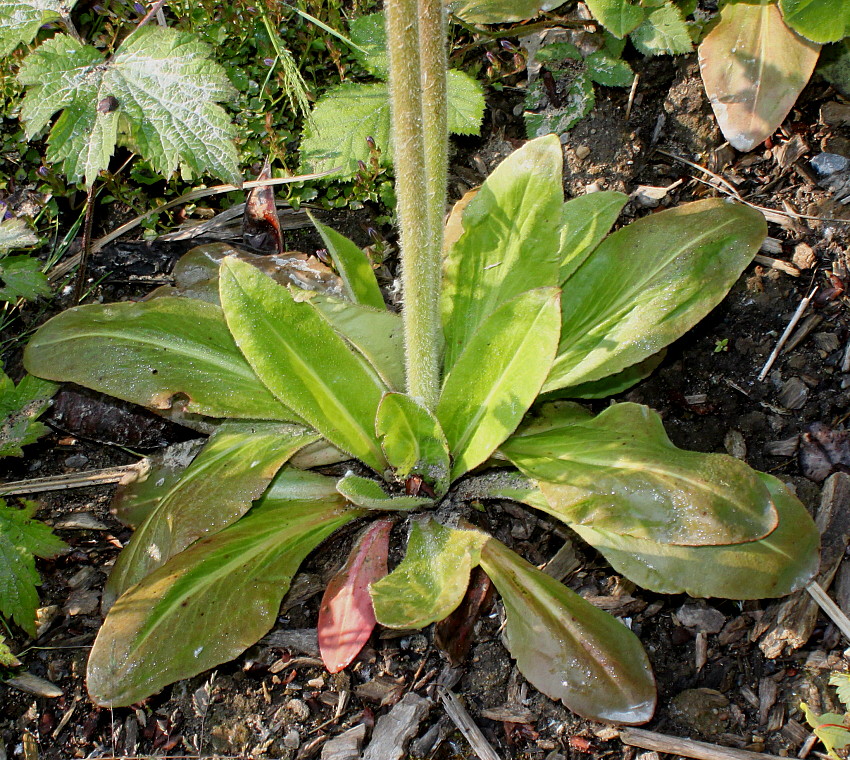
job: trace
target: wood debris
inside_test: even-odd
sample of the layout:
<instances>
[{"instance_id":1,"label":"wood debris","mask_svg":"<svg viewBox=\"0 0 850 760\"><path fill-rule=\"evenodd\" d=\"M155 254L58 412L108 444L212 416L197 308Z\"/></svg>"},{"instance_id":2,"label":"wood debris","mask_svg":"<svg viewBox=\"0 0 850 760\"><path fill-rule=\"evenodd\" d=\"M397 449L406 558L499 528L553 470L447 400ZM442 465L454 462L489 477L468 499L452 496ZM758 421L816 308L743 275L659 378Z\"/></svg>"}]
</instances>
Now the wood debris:
<instances>
[{"instance_id":1,"label":"wood debris","mask_svg":"<svg viewBox=\"0 0 850 760\"><path fill-rule=\"evenodd\" d=\"M400 760L404 757L407 744L417 732L421 723L429 713L433 702L410 691L387 713L379 718L376 722L371 741L361 756L362 760Z\"/></svg>"}]
</instances>

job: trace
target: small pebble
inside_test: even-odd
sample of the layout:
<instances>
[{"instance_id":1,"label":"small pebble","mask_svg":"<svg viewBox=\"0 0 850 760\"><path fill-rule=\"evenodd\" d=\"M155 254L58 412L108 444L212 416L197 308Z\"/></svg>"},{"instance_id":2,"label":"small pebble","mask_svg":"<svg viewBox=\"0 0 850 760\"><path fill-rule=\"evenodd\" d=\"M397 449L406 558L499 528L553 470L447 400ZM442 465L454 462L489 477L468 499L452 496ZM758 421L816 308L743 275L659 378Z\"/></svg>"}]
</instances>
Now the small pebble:
<instances>
[{"instance_id":1,"label":"small pebble","mask_svg":"<svg viewBox=\"0 0 850 760\"><path fill-rule=\"evenodd\" d=\"M585 145L579 145L575 150L576 157L580 160L584 160L589 155L591 151L589 147Z\"/></svg>"},{"instance_id":2,"label":"small pebble","mask_svg":"<svg viewBox=\"0 0 850 760\"><path fill-rule=\"evenodd\" d=\"M301 743L299 734L296 730L292 729L283 737L283 743L286 748L293 750L298 749Z\"/></svg>"},{"instance_id":3,"label":"small pebble","mask_svg":"<svg viewBox=\"0 0 850 760\"><path fill-rule=\"evenodd\" d=\"M850 160L843 156L833 153L821 153L810 161L812 168L822 177L828 176L834 173L847 170L850 165Z\"/></svg>"},{"instance_id":4,"label":"small pebble","mask_svg":"<svg viewBox=\"0 0 850 760\"><path fill-rule=\"evenodd\" d=\"M89 462L89 458L82 454L75 454L66 458L64 461L65 466L71 468L80 468L84 466Z\"/></svg>"}]
</instances>

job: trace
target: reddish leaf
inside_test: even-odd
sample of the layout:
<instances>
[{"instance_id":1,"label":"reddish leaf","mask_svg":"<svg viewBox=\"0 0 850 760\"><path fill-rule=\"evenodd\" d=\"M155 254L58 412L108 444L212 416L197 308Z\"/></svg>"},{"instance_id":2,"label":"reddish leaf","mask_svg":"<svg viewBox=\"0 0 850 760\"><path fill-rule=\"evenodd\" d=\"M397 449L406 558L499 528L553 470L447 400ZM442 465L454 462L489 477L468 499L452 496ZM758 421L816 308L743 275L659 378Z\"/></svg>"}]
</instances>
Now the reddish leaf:
<instances>
[{"instance_id":1,"label":"reddish leaf","mask_svg":"<svg viewBox=\"0 0 850 760\"><path fill-rule=\"evenodd\" d=\"M452 666L459 666L464 661L472 643L472 635L475 625L483 614L489 610L493 595L493 586L487 575L479 566L473 569L469 586L462 602L448 617L435 625L435 638L437 645L446 654Z\"/></svg>"},{"instance_id":2,"label":"reddish leaf","mask_svg":"<svg viewBox=\"0 0 850 760\"><path fill-rule=\"evenodd\" d=\"M284 251L283 237L276 207L275 193L272 186L254 187L248 195L242 221L243 241L257 250L266 251L281 255ZM266 159L258 180L267 180L271 178L270 160Z\"/></svg>"},{"instance_id":3,"label":"reddish leaf","mask_svg":"<svg viewBox=\"0 0 850 760\"><path fill-rule=\"evenodd\" d=\"M322 600L318 621L318 639L322 659L328 671L332 673L339 672L352 662L368 640L376 623L369 587L371 583L387 575L387 561L389 534L394 522L388 518L374 523L362 534L353 548L345 565L329 583Z\"/></svg>"}]
</instances>

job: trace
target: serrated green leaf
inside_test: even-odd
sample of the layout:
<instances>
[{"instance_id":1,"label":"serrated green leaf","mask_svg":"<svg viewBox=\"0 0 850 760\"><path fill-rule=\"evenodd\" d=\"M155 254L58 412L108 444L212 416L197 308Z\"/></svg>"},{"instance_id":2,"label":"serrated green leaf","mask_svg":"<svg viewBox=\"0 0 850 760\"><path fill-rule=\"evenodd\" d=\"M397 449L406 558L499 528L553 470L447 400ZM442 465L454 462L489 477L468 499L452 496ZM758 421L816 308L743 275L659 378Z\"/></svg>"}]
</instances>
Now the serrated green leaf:
<instances>
[{"instance_id":1,"label":"serrated green leaf","mask_svg":"<svg viewBox=\"0 0 850 760\"><path fill-rule=\"evenodd\" d=\"M15 302L19 299L33 300L39 296L48 296L51 291L46 275L41 271L41 264L38 260L25 255L9 256L0 258L0 301Z\"/></svg>"},{"instance_id":2,"label":"serrated green leaf","mask_svg":"<svg viewBox=\"0 0 850 760\"><path fill-rule=\"evenodd\" d=\"M474 78L459 70L448 70L446 79L447 115L448 129L451 134L468 135L478 135L485 108L484 92L481 86Z\"/></svg>"},{"instance_id":3,"label":"serrated green leaf","mask_svg":"<svg viewBox=\"0 0 850 760\"><path fill-rule=\"evenodd\" d=\"M630 38L637 49L648 56L667 54L672 55L690 53L693 49L690 34L681 12L678 7L668 0L660 7L650 10L642 24L631 33Z\"/></svg>"},{"instance_id":4,"label":"serrated green leaf","mask_svg":"<svg viewBox=\"0 0 850 760\"><path fill-rule=\"evenodd\" d=\"M386 83L363 84L345 83L326 93L317 103L312 113L312 123L305 126L300 147L302 167L309 171L341 167L336 177L348 177L357 173L360 160L368 164L371 159L371 150L366 138L371 137L380 151L380 165L389 166L392 161L390 131L389 92ZM448 123L450 132L460 134L478 134L484 106L483 96L480 85L463 73L451 70L447 73Z\"/></svg>"},{"instance_id":5,"label":"serrated green leaf","mask_svg":"<svg viewBox=\"0 0 850 760\"><path fill-rule=\"evenodd\" d=\"M344 285L346 296L353 302L383 310L387 308L368 256L357 245L343 235L316 220L307 212L320 235L332 258Z\"/></svg>"},{"instance_id":6,"label":"serrated green leaf","mask_svg":"<svg viewBox=\"0 0 850 760\"><path fill-rule=\"evenodd\" d=\"M37 506L34 502L27 502L23 509L8 507L4 499L0 499L0 594L0 613L9 618L31 635L35 636L35 613L39 602L36 587L42 582L35 567L34 557L51 558L67 550L67 545L52 533L50 527L34 519Z\"/></svg>"},{"instance_id":7,"label":"serrated green leaf","mask_svg":"<svg viewBox=\"0 0 850 760\"><path fill-rule=\"evenodd\" d=\"M693 326L721 301L758 249L766 233L764 218L759 212L717 198L691 203L638 220L607 237L566 282L562 302L563 321L558 355L543 390L550 391L596 380L616 374L658 352Z\"/></svg>"},{"instance_id":8,"label":"serrated green leaf","mask_svg":"<svg viewBox=\"0 0 850 760\"><path fill-rule=\"evenodd\" d=\"M23 248L28 248L37 245L39 241L38 237L29 227L23 219L15 218L0 221L0 254L13 250Z\"/></svg>"},{"instance_id":9,"label":"serrated green leaf","mask_svg":"<svg viewBox=\"0 0 850 760\"><path fill-rule=\"evenodd\" d=\"M247 263L228 256L222 263L220 273L220 298L229 329L254 370L267 387L334 445L350 453L380 473L387 463L374 433L374 421L378 405L387 388L364 358L350 349L310 302L296 302L288 290Z\"/></svg>"},{"instance_id":10,"label":"serrated green leaf","mask_svg":"<svg viewBox=\"0 0 850 760\"><path fill-rule=\"evenodd\" d=\"M827 750L829 756L837 760L842 760L835 750L846 748L850 743L850 728L846 727L846 716L834 713L815 714L804 701L800 706L808 723Z\"/></svg>"},{"instance_id":11,"label":"serrated green leaf","mask_svg":"<svg viewBox=\"0 0 850 760\"><path fill-rule=\"evenodd\" d=\"M592 81L587 71L581 71L575 74L559 104L552 103L542 80L538 79L528 88L524 104L525 110L523 115L526 125L526 133L530 138L539 137L552 133L558 135L566 133L581 119L591 111L595 103L595 95Z\"/></svg>"},{"instance_id":12,"label":"serrated green leaf","mask_svg":"<svg viewBox=\"0 0 850 760\"><path fill-rule=\"evenodd\" d=\"M110 611L99 632L89 658L87 684L92 699L101 706L124 706L140 701L170 683L194 675L236 657L268 631L277 618L282 597L288 591L292 577L308 553L335 530L363 513L359 510L344 510L338 498L322 502L275 501L265 498L240 521L213 536L201 540L179 554L120 597Z\"/></svg>"},{"instance_id":13,"label":"serrated green leaf","mask_svg":"<svg viewBox=\"0 0 850 760\"><path fill-rule=\"evenodd\" d=\"M393 572L371 585L371 592L376 618L381 624L391 628L421 628L446 617L460 604L467 589L471 570L479 564L481 549L489 537L479 531L454 529L443 525L430 518L412 522L405 557Z\"/></svg>"},{"instance_id":14,"label":"serrated green leaf","mask_svg":"<svg viewBox=\"0 0 850 760\"><path fill-rule=\"evenodd\" d=\"M386 492L378 482L372 479L359 476L349 472L339 480L336 486L336 490L351 503L357 506L372 510L406 511L420 508L434 503L432 499L428 498L404 495L392 496Z\"/></svg>"},{"instance_id":15,"label":"serrated green leaf","mask_svg":"<svg viewBox=\"0 0 850 760\"><path fill-rule=\"evenodd\" d=\"M556 136L548 136L530 142L504 160L487 179L462 213L463 232L449 249L445 258L441 306L446 342L444 362L447 373L484 319L502 304L531 289L556 285L559 262L558 241L563 201L562 176L562 148Z\"/></svg>"},{"instance_id":16,"label":"serrated green leaf","mask_svg":"<svg viewBox=\"0 0 850 760\"><path fill-rule=\"evenodd\" d=\"M616 571L640 586L659 593L677 594L686 593L694 597L717 597L733 599L763 599L785 595L805 587L817 571L819 563L819 534L807 510L780 481L769 475L757 473L770 493L779 518L778 527L765 538L744 544L690 547L659 543L616 534L590 526L575 526L576 532L603 555Z\"/></svg>"},{"instance_id":17,"label":"serrated green leaf","mask_svg":"<svg viewBox=\"0 0 850 760\"><path fill-rule=\"evenodd\" d=\"M176 483L163 485L147 515L119 556L109 576L103 595L104 609L108 609L122 593L200 538L214 534L235 522L249 509L253 500L259 498L279 469L298 450L319 438L318 434L301 427L274 423L229 423L221 426ZM135 504L132 493L123 495L123 510L137 511L143 505ZM143 489L142 498L152 500L148 489Z\"/></svg>"},{"instance_id":18,"label":"serrated green leaf","mask_svg":"<svg viewBox=\"0 0 850 760\"><path fill-rule=\"evenodd\" d=\"M437 496L441 496L448 490L450 465L448 444L445 435L436 418L432 413L409 396L399 393L388 393L382 399L376 418L376 431L388 462L399 480L405 480L412 474L418 475L435 490Z\"/></svg>"},{"instance_id":19,"label":"serrated green leaf","mask_svg":"<svg viewBox=\"0 0 850 760\"><path fill-rule=\"evenodd\" d=\"M558 341L559 325L559 289L541 288L523 293L499 307L483 322L445 378L435 413L445 433L453 459L451 474L453 480L480 464L514 431L538 394L550 367Z\"/></svg>"},{"instance_id":20,"label":"serrated green leaf","mask_svg":"<svg viewBox=\"0 0 850 760\"><path fill-rule=\"evenodd\" d=\"M27 374L16 387L11 379L0 371L0 457L9 456L23 456L22 447L35 441L43 435L49 432L49 428L36 420L38 416L48 408L50 400L58 388L55 384Z\"/></svg>"},{"instance_id":21,"label":"serrated green leaf","mask_svg":"<svg viewBox=\"0 0 850 760\"><path fill-rule=\"evenodd\" d=\"M850 5L844 0L779 0L779 6L786 24L800 34L813 42L820 43L836 42L850 35Z\"/></svg>"},{"instance_id":22,"label":"serrated green leaf","mask_svg":"<svg viewBox=\"0 0 850 760\"><path fill-rule=\"evenodd\" d=\"M311 116L311 121L305 126L300 146L301 164L303 169L310 171L341 167L341 173L335 176L350 177L358 171L358 161L370 161L370 149L366 138L371 137L381 152L380 161L383 166L391 164L389 94L386 83L363 84L345 83L326 93L316 104Z\"/></svg>"},{"instance_id":23,"label":"serrated green leaf","mask_svg":"<svg viewBox=\"0 0 850 760\"><path fill-rule=\"evenodd\" d=\"M586 4L594 17L612 34L618 38L622 38L641 24L645 17L645 12L643 8L631 4L630 0L587 0Z\"/></svg>"},{"instance_id":24,"label":"serrated green leaf","mask_svg":"<svg viewBox=\"0 0 850 760\"><path fill-rule=\"evenodd\" d=\"M367 52L364 53L357 49L353 50L354 55L371 74L380 79L384 80L388 79L389 61L384 16L381 12L361 16L351 21L349 27L351 41L359 48Z\"/></svg>"},{"instance_id":25,"label":"serrated green leaf","mask_svg":"<svg viewBox=\"0 0 850 760\"><path fill-rule=\"evenodd\" d=\"M819 55L820 46L802 38L786 25L776 4L770 0L761 0L757 4L731 3L721 8L720 19L699 46L700 69L706 91L723 135L735 149L748 152L769 137L784 120L811 76Z\"/></svg>"},{"instance_id":26,"label":"serrated green leaf","mask_svg":"<svg viewBox=\"0 0 850 760\"><path fill-rule=\"evenodd\" d=\"M5 56L12 52L19 44L29 44L35 37L42 26L48 23L59 20L68 15L78 0L4 0L0 5L0 56Z\"/></svg>"},{"instance_id":27,"label":"serrated green leaf","mask_svg":"<svg viewBox=\"0 0 850 760\"><path fill-rule=\"evenodd\" d=\"M592 605L553 578L538 570L494 539L490 539L481 552L481 565L496 587L504 602L507 619L504 640L520 671L540 691L553 699L559 699L571 710L586 718L617 723L636 724L644 723L652 717L656 700L655 684L648 659L638 639L625 625Z\"/></svg>"},{"instance_id":28,"label":"serrated green leaf","mask_svg":"<svg viewBox=\"0 0 850 760\"><path fill-rule=\"evenodd\" d=\"M536 479L550 506L549 513L570 524L582 525L666 544L698 546L740 543L762 539L776 527L778 516L769 491L755 472L739 460L722 454L706 454L678 449L669 441L659 416L643 405L625 403L613 405L594 418L563 428L508 439L499 449L528 477Z\"/></svg>"},{"instance_id":29,"label":"serrated green leaf","mask_svg":"<svg viewBox=\"0 0 850 760\"><path fill-rule=\"evenodd\" d=\"M850 703L850 674L843 672L833 672L830 676L829 681L830 685L835 686L837 695L842 704L846 709Z\"/></svg>"},{"instance_id":30,"label":"serrated green leaf","mask_svg":"<svg viewBox=\"0 0 850 760\"><path fill-rule=\"evenodd\" d=\"M627 87L633 83L634 73L629 65L625 61L611 56L603 51L597 51L587 56L584 60L590 77L596 83L604 86Z\"/></svg>"},{"instance_id":31,"label":"serrated green leaf","mask_svg":"<svg viewBox=\"0 0 850 760\"><path fill-rule=\"evenodd\" d=\"M489 24L507 23L531 19L545 11L552 10L562 4L561 0L452 0L446 3L449 12L468 23Z\"/></svg>"},{"instance_id":32,"label":"serrated green leaf","mask_svg":"<svg viewBox=\"0 0 850 760\"><path fill-rule=\"evenodd\" d=\"M559 253L561 262L560 267L559 282L562 286L607 235L628 200L628 195L613 191L600 191L571 199L564 204L562 212Z\"/></svg>"},{"instance_id":33,"label":"serrated green leaf","mask_svg":"<svg viewBox=\"0 0 850 760\"><path fill-rule=\"evenodd\" d=\"M187 396L186 411L211 417L300 421L297 415L280 403L260 381L237 347L228 329L221 309L216 305L188 298L158 298L148 302L82 306L65 311L42 326L31 340L24 354L24 364L32 374L52 380L73 382L128 401L157 409L167 409Z\"/></svg>"},{"instance_id":34,"label":"serrated green leaf","mask_svg":"<svg viewBox=\"0 0 850 760\"><path fill-rule=\"evenodd\" d=\"M223 69L209 59L210 48L187 33L152 24L129 35L111 58L105 59L99 51L60 34L44 43L24 61L17 79L30 87L20 109L28 138L41 130L56 111L64 111L49 134L47 160L64 163L65 172L73 182L84 180L91 187L99 172L106 168L117 144L125 145L150 161L155 170L167 176L184 166L200 175L210 173L235 184L242 183L229 117L217 103L230 98L235 94Z\"/></svg>"}]
</instances>

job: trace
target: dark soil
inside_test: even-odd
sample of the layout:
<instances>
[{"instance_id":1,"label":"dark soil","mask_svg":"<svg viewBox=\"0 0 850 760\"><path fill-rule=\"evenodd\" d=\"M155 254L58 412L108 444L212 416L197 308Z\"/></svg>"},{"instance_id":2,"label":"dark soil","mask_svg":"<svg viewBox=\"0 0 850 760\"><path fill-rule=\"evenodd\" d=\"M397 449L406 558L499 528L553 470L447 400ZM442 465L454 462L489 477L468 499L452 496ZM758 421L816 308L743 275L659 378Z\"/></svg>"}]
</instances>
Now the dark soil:
<instances>
[{"instance_id":1,"label":"dark soil","mask_svg":"<svg viewBox=\"0 0 850 760\"><path fill-rule=\"evenodd\" d=\"M309 560L286 599L275 632L231 663L169 688L134 709L98 710L86 698L84 676L87 651L100 624L99 597L109 567L130 533L109 514L110 486L39 494L40 514L73 549L53 562L41 562L44 628L35 643L13 635L27 669L62 689L60 698L44 698L7 686L0 687L0 758L76 758L119 755L318 758L326 741L352 726L373 723L408 691L435 698L411 751L438 758L471 758L473 754L436 697L434 684L448 681L501 758L634 757L638 751L621 743L616 729L579 719L526 684L501 643L499 605L479 622L468 659L451 675L431 631L376 634L354 666L329 677L317 658L314 630L322 583L336 569L353 531L334 536L332 548ZM671 349L659 370L624 396L658 409L675 444L700 451L726 451L789 482L808 508L817 508L823 483L807 477L798 460L798 440L814 422L840 432L850 411L850 368L846 359L850 328L843 289L847 278L846 224L770 216L771 257L793 263L796 276L762 263L751 266L722 305ZM565 578L570 587L626 621L645 643L659 684L659 706L649 729L732 747L796 756L808 736L798 704L802 698L820 712L837 706L826 681L831 671L847 668L840 633L821 616L805 646L769 660L758 646L759 625L774 602L701 601L646 592L613 574L602 559L559 524L512 505L494 505L489 515L495 534L537 565L572 544L578 564ZM675 188L654 203L661 208L720 193L708 177L670 154L700 163L727 178L743 197L763 207L824 217L847 215L813 180L806 161L823 149L850 155L850 130L822 123L819 110L837 96L816 78L771 143L743 156L722 145L693 58L635 61L641 80L629 119L625 115L628 92L599 88L595 110L573 129L565 146L565 187L572 196L596 187L634 193L640 185ZM53 422L57 431L29 449L27 459L3 464L7 480L85 470L137 461L135 453L186 437L185 431L136 410L110 411L109 423L81 428L72 410ZM523 137L521 119L514 115L523 90L508 88L492 97L482 138L459 141L452 164L451 189L457 197L481 180ZM137 297L167 276L182 247L122 243L91 261L92 276L110 273L95 295L105 301ZM822 295L805 314L813 328L779 358L763 382L755 379L794 311L815 284ZM781 168L782 145L793 138L804 140L804 157ZM310 252L321 244L304 232L292 232L289 247ZM627 205L622 221L652 212L637 198ZM841 570L835 596L847 610L848 574ZM45 317L27 312L16 329L30 329ZM341 226L358 240L363 237L362 225ZM90 423L114 407L82 415ZM834 470L847 470L839 455ZM97 522L79 523L79 513Z\"/></svg>"}]
</instances>

